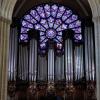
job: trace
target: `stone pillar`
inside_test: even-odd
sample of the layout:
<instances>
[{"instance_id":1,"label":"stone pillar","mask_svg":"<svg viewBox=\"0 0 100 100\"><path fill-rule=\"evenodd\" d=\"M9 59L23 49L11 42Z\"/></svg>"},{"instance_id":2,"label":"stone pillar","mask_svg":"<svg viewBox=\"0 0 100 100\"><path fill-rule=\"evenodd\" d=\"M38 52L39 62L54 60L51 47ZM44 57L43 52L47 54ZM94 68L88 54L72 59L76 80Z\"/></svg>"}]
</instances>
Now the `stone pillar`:
<instances>
[{"instance_id":1,"label":"stone pillar","mask_svg":"<svg viewBox=\"0 0 100 100\"><path fill-rule=\"evenodd\" d=\"M9 39L10 27L11 21L4 18L0 17L0 100L7 100L7 73L8 69L7 71L8 63L8 57L9 43Z\"/></svg>"},{"instance_id":2,"label":"stone pillar","mask_svg":"<svg viewBox=\"0 0 100 100\"><path fill-rule=\"evenodd\" d=\"M97 100L100 100L100 17L95 17L94 19L93 17L94 24L94 28L95 32L94 30L95 40L95 51L96 65L96 84L97 92L96 90L97 94L96 92L97 96Z\"/></svg>"}]
</instances>

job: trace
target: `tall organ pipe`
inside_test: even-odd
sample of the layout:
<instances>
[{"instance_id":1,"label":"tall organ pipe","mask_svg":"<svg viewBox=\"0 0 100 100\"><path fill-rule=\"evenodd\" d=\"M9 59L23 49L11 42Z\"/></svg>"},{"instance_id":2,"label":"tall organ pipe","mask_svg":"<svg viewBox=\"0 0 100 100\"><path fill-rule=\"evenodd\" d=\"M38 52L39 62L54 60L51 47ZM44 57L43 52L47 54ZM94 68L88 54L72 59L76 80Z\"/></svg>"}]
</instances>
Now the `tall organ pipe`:
<instances>
[{"instance_id":1,"label":"tall organ pipe","mask_svg":"<svg viewBox=\"0 0 100 100\"><path fill-rule=\"evenodd\" d=\"M45 81L47 81L47 56L44 56L38 55L38 80Z\"/></svg>"},{"instance_id":2,"label":"tall organ pipe","mask_svg":"<svg viewBox=\"0 0 100 100\"><path fill-rule=\"evenodd\" d=\"M65 76L64 78L64 55L58 56L56 54L55 61L55 81L58 80L64 80Z\"/></svg>"},{"instance_id":3,"label":"tall organ pipe","mask_svg":"<svg viewBox=\"0 0 100 100\"><path fill-rule=\"evenodd\" d=\"M94 43L93 32L92 26L85 26L84 39L85 37L85 61L86 73L86 77L87 81L90 80L95 80L95 63L94 50L94 45L93 41Z\"/></svg>"},{"instance_id":4,"label":"tall organ pipe","mask_svg":"<svg viewBox=\"0 0 100 100\"><path fill-rule=\"evenodd\" d=\"M48 53L48 82L54 82L54 49L53 48L49 48Z\"/></svg>"},{"instance_id":5,"label":"tall organ pipe","mask_svg":"<svg viewBox=\"0 0 100 100\"><path fill-rule=\"evenodd\" d=\"M29 46L25 45L20 44L19 47L19 57L18 61L19 59L18 64L18 73L17 71L18 75L17 73L19 79L24 80L28 80L28 66L29 68L28 64L29 66L28 62L29 64L28 59L28 51L29 53L28 47Z\"/></svg>"},{"instance_id":6,"label":"tall organ pipe","mask_svg":"<svg viewBox=\"0 0 100 100\"><path fill-rule=\"evenodd\" d=\"M18 46L17 41L17 34L18 36L17 32L17 28L15 27L13 28L12 26L10 31L10 35L9 39L10 37L9 41L10 39L9 46L9 60L8 73L8 79L11 81L15 81L16 79L16 74L17 60L17 44Z\"/></svg>"},{"instance_id":7,"label":"tall organ pipe","mask_svg":"<svg viewBox=\"0 0 100 100\"><path fill-rule=\"evenodd\" d=\"M73 44L71 39L66 39L65 42L65 70L66 82L72 82L73 80Z\"/></svg>"},{"instance_id":8,"label":"tall organ pipe","mask_svg":"<svg viewBox=\"0 0 100 100\"><path fill-rule=\"evenodd\" d=\"M74 70L75 80L78 80L83 78L84 77L84 73L83 62L83 45L77 45L79 46L75 46L74 53Z\"/></svg>"},{"instance_id":9,"label":"tall organ pipe","mask_svg":"<svg viewBox=\"0 0 100 100\"><path fill-rule=\"evenodd\" d=\"M30 47L29 60L29 80L30 82L35 81L36 81L37 73L37 40L33 38L34 39L30 40Z\"/></svg>"}]
</instances>

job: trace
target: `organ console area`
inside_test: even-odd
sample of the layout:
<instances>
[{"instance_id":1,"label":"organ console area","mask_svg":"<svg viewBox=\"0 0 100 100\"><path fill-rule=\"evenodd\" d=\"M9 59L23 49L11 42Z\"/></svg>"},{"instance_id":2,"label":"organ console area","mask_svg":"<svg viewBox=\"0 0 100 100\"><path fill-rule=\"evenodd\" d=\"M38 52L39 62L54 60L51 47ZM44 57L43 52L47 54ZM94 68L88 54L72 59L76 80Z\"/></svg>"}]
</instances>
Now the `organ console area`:
<instances>
[{"instance_id":1,"label":"organ console area","mask_svg":"<svg viewBox=\"0 0 100 100\"><path fill-rule=\"evenodd\" d=\"M45 36L43 32L38 30L39 26L34 26L37 28L29 30L28 26L24 26L24 28L23 29L23 25L21 30L19 19L16 19L11 26L10 35L9 52L9 56L8 77L8 100L96 100L96 73L95 62L94 35L93 24L90 20L89 24L86 19L80 23L82 23L81 29L82 27L82 32L78 34L77 31L73 31L77 28L71 29L64 30L60 32L56 31L55 33L55 28L46 29ZM24 31L26 31L27 29L27 34L23 32ZM53 18L49 20L52 22ZM46 27L44 23L43 27ZM61 24L62 23L58 21L58 23L60 23ZM22 31L19 35L20 31L20 30ZM29 19L27 22L29 23ZM49 23L51 26L52 24ZM55 23L54 26L56 27ZM26 30L24 29L26 27ZM40 25L42 24L41 22ZM42 27L41 30L43 29Z\"/></svg>"}]
</instances>

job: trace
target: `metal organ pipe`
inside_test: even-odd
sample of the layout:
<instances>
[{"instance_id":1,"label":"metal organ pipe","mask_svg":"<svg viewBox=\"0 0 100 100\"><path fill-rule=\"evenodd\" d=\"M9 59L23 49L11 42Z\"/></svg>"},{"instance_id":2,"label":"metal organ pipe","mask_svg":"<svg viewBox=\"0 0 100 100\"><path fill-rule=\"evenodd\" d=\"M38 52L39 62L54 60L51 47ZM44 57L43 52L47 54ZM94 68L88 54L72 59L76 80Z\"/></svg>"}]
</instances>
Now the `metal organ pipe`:
<instances>
[{"instance_id":1,"label":"metal organ pipe","mask_svg":"<svg viewBox=\"0 0 100 100\"><path fill-rule=\"evenodd\" d=\"M64 55L58 56L56 54L55 61L55 80L63 80L64 78Z\"/></svg>"},{"instance_id":2,"label":"metal organ pipe","mask_svg":"<svg viewBox=\"0 0 100 100\"><path fill-rule=\"evenodd\" d=\"M10 37L8 38L10 38L9 45L9 60L8 73L8 78L11 82L12 81L14 80L15 82L16 78L16 74L17 60L17 34L18 36L17 32L17 28L16 27L14 28L11 27L10 33Z\"/></svg>"},{"instance_id":3,"label":"metal organ pipe","mask_svg":"<svg viewBox=\"0 0 100 100\"><path fill-rule=\"evenodd\" d=\"M84 35L85 39L85 60L86 74L86 80L88 81L89 80L93 80L94 82L95 78L95 63L94 50L94 45L93 32L92 26L88 26L90 27L86 26L85 29Z\"/></svg>"},{"instance_id":4,"label":"metal organ pipe","mask_svg":"<svg viewBox=\"0 0 100 100\"><path fill-rule=\"evenodd\" d=\"M84 77L84 73L83 62L83 45L78 45L80 46L75 46L74 55L74 70L75 70L74 74L75 76L75 80L78 80Z\"/></svg>"},{"instance_id":5,"label":"metal organ pipe","mask_svg":"<svg viewBox=\"0 0 100 100\"><path fill-rule=\"evenodd\" d=\"M61 78L61 58L60 57L56 57L55 66L55 80L60 80Z\"/></svg>"},{"instance_id":6,"label":"metal organ pipe","mask_svg":"<svg viewBox=\"0 0 100 100\"><path fill-rule=\"evenodd\" d=\"M37 40L36 39L32 39L31 41L30 39L30 48L29 61L29 81L36 81L37 73Z\"/></svg>"},{"instance_id":7,"label":"metal organ pipe","mask_svg":"<svg viewBox=\"0 0 100 100\"><path fill-rule=\"evenodd\" d=\"M50 48L48 51L48 82L53 82L54 80L54 49Z\"/></svg>"},{"instance_id":8,"label":"metal organ pipe","mask_svg":"<svg viewBox=\"0 0 100 100\"><path fill-rule=\"evenodd\" d=\"M38 55L38 80L45 81L47 81L47 57L45 56Z\"/></svg>"},{"instance_id":9,"label":"metal organ pipe","mask_svg":"<svg viewBox=\"0 0 100 100\"><path fill-rule=\"evenodd\" d=\"M68 82L72 82L73 80L73 47L72 40L70 39L66 39L65 42L65 69L66 81Z\"/></svg>"},{"instance_id":10,"label":"metal organ pipe","mask_svg":"<svg viewBox=\"0 0 100 100\"><path fill-rule=\"evenodd\" d=\"M28 54L29 50L28 52L28 46L26 45L21 45L20 43L19 48L19 58L18 71L18 78L20 78L22 80L28 80Z\"/></svg>"}]
</instances>

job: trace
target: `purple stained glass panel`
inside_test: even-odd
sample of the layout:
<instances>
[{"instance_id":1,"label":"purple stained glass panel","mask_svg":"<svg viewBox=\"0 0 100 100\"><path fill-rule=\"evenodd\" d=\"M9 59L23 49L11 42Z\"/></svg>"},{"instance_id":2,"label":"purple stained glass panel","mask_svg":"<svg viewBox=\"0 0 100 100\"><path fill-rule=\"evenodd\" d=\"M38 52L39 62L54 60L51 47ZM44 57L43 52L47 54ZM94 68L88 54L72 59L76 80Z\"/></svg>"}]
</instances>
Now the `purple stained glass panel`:
<instances>
[{"instance_id":1,"label":"purple stained glass panel","mask_svg":"<svg viewBox=\"0 0 100 100\"><path fill-rule=\"evenodd\" d=\"M70 24L69 23L69 28L81 27L81 21L78 20L74 22Z\"/></svg>"},{"instance_id":2,"label":"purple stained glass panel","mask_svg":"<svg viewBox=\"0 0 100 100\"><path fill-rule=\"evenodd\" d=\"M62 36L63 33L62 32L58 32L57 31L58 35Z\"/></svg>"},{"instance_id":3,"label":"purple stained glass panel","mask_svg":"<svg viewBox=\"0 0 100 100\"><path fill-rule=\"evenodd\" d=\"M41 49L45 49L46 47L46 43L40 43L40 47Z\"/></svg>"},{"instance_id":4,"label":"purple stained glass panel","mask_svg":"<svg viewBox=\"0 0 100 100\"><path fill-rule=\"evenodd\" d=\"M62 23L63 22L59 19L57 19L54 24L54 29L55 29L61 25Z\"/></svg>"},{"instance_id":5,"label":"purple stained glass panel","mask_svg":"<svg viewBox=\"0 0 100 100\"><path fill-rule=\"evenodd\" d=\"M60 36L56 36L56 38L62 42L62 37Z\"/></svg>"},{"instance_id":6,"label":"purple stained glass panel","mask_svg":"<svg viewBox=\"0 0 100 100\"><path fill-rule=\"evenodd\" d=\"M40 24L36 24L35 27L36 30L45 31L47 30L42 26Z\"/></svg>"},{"instance_id":7,"label":"purple stained glass panel","mask_svg":"<svg viewBox=\"0 0 100 100\"><path fill-rule=\"evenodd\" d=\"M25 27L29 28L33 28L33 25L32 24L28 22L23 20L22 22L22 26Z\"/></svg>"},{"instance_id":8,"label":"purple stained glass panel","mask_svg":"<svg viewBox=\"0 0 100 100\"><path fill-rule=\"evenodd\" d=\"M65 22L67 24L71 23L78 19L78 16L76 15L72 15L72 16L68 18Z\"/></svg>"},{"instance_id":9,"label":"purple stained glass panel","mask_svg":"<svg viewBox=\"0 0 100 100\"><path fill-rule=\"evenodd\" d=\"M28 28L21 27L21 33L26 33L31 29Z\"/></svg>"},{"instance_id":10,"label":"purple stained glass panel","mask_svg":"<svg viewBox=\"0 0 100 100\"><path fill-rule=\"evenodd\" d=\"M50 5L47 4L44 6L46 18L47 17L51 16L50 15Z\"/></svg>"},{"instance_id":11,"label":"purple stained glass panel","mask_svg":"<svg viewBox=\"0 0 100 100\"><path fill-rule=\"evenodd\" d=\"M58 9L58 6L56 5L52 5L51 8L51 16L56 17Z\"/></svg>"},{"instance_id":12,"label":"purple stained glass panel","mask_svg":"<svg viewBox=\"0 0 100 100\"><path fill-rule=\"evenodd\" d=\"M48 40L48 38L45 38L43 41L43 43L46 43Z\"/></svg>"},{"instance_id":13,"label":"purple stained glass panel","mask_svg":"<svg viewBox=\"0 0 100 100\"><path fill-rule=\"evenodd\" d=\"M33 28L40 31L40 42L45 43L49 40L47 39L52 39L57 43L62 43L63 39L62 38L62 31L68 29L72 29L76 34L77 32L77 34L82 32L81 29L81 22L76 14L73 13L70 9L63 6L60 6L56 4L50 5L52 4L48 5L50 4L44 4L46 5L41 5L36 7L36 8L31 10L30 13L30 14L25 15L22 22L21 33L26 33L31 29ZM26 27L28 28L25 28Z\"/></svg>"},{"instance_id":14,"label":"purple stained glass panel","mask_svg":"<svg viewBox=\"0 0 100 100\"><path fill-rule=\"evenodd\" d=\"M65 24L63 24L56 29L58 31L62 31L66 29L67 29L67 25Z\"/></svg>"},{"instance_id":15,"label":"purple stained glass panel","mask_svg":"<svg viewBox=\"0 0 100 100\"><path fill-rule=\"evenodd\" d=\"M21 41L28 40L28 34L20 34L20 39Z\"/></svg>"},{"instance_id":16,"label":"purple stained glass panel","mask_svg":"<svg viewBox=\"0 0 100 100\"><path fill-rule=\"evenodd\" d=\"M55 18L52 17L48 18L48 24L50 28L52 28L54 24L54 19Z\"/></svg>"},{"instance_id":17,"label":"purple stained glass panel","mask_svg":"<svg viewBox=\"0 0 100 100\"><path fill-rule=\"evenodd\" d=\"M36 24L35 27L36 31L37 30L41 28L41 25L40 24Z\"/></svg>"},{"instance_id":18,"label":"purple stained glass panel","mask_svg":"<svg viewBox=\"0 0 100 100\"><path fill-rule=\"evenodd\" d=\"M81 27L72 29L75 33L81 33L82 31Z\"/></svg>"},{"instance_id":19,"label":"purple stained glass panel","mask_svg":"<svg viewBox=\"0 0 100 100\"><path fill-rule=\"evenodd\" d=\"M47 29L49 27L46 19L41 19L40 23Z\"/></svg>"},{"instance_id":20,"label":"purple stained glass panel","mask_svg":"<svg viewBox=\"0 0 100 100\"><path fill-rule=\"evenodd\" d=\"M67 29L68 25L64 24L61 25L62 29Z\"/></svg>"},{"instance_id":21,"label":"purple stained glass panel","mask_svg":"<svg viewBox=\"0 0 100 100\"><path fill-rule=\"evenodd\" d=\"M69 17L72 15L72 11L70 10L66 10L62 17L63 22L64 21Z\"/></svg>"},{"instance_id":22,"label":"purple stained glass panel","mask_svg":"<svg viewBox=\"0 0 100 100\"><path fill-rule=\"evenodd\" d=\"M46 33L46 36L51 39L55 37L57 33L56 32L54 29L48 29Z\"/></svg>"},{"instance_id":23,"label":"purple stained glass panel","mask_svg":"<svg viewBox=\"0 0 100 100\"><path fill-rule=\"evenodd\" d=\"M57 31L61 31L65 29L61 28L63 27L61 26L57 28Z\"/></svg>"},{"instance_id":24,"label":"purple stained glass panel","mask_svg":"<svg viewBox=\"0 0 100 100\"><path fill-rule=\"evenodd\" d=\"M46 37L45 36L41 36L40 38L40 42L42 42Z\"/></svg>"},{"instance_id":25,"label":"purple stained glass panel","mask_svg":"<svg viewBox=\"0 0 100 100\"><path fill-rule=\"evenodd\" d=\"M31 10L30 14L34 17L32 18L34 18L38 21L40 21L40 17L37 12L36 10Z\"/></svg>"},{"instance_id":26,"label":"purple stained glass panel","mask_svg":"<svg viewBox=\"0 0 100 100\"><path fill-rule=\"evenodd\" d=\"M31 15L27 15L23 17L25 18L24 19L31 23L36 24L37 22Z\"/></svg>"},{"instance_id":27,"label":"purple stained glass panel","mask_svg":"<svg viewBox=\"0 0 100 100\"><path fill-rule=\"evenodd\" d=\"M45 15L43 7L37 7L37 10L39 14L42 18L45 18Z\"/></svg>"},{"instance_id":28,"label":"purple stained glass panel","mask_svg":"<svg viewBox=\"0 0 100 100\"><path fill-rule=\"evenodd\" d=\"M40 41L39 39L40 43L46 43L48 40L49 39L45 37L47 36L44 36L40 37Z\"/></svg>"},{"instance_id":29,"label":"purple stained glass panel","mask_svg":"<svg viewBox=\"0 0 100 100\"><path fill-rule=\"evenodd\" d=\"M80 41L81 39L82 41L82 34L75 34L74 37L75 39Z\"/></svg>"},{"instance_id":30,"label":"purple stained glass panel","mask_svg":"<svg viewBox=\"0 0 100 100\"><path fill-rule=\"evenodd\" d=\"M40 32L40 36L45 35L45 32Z\"/></svg>"},{"instance_id":31,"label":"purple stained glass panel","mask_svg":"<svg viewBox=\"0 0 100 100\"><path fill-rule=\"evenodd\" d=\"M57 18L61 18L63 14L65 11L65 7L63 6L61 7L59 7L59 9L57 13Z\"/></svg>"}]
</instances>

